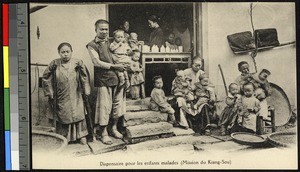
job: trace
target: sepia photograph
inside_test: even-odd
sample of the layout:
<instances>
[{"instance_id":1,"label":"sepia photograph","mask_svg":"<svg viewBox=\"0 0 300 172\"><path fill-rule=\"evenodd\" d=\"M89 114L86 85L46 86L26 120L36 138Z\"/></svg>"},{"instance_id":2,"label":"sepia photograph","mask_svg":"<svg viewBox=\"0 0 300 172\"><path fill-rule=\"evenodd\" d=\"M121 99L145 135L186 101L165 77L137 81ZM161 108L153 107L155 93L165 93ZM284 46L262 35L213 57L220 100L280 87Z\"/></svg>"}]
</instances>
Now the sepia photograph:
<instances>
[{"instance_id":1,"label":"sepia photograph","mask_svg":"<svg viewBox=\"0 0 300 172\"><path fill-rule=\"evenodd\" d=\"M30 60L31 134L32 169L200 169L298 169L296 49L296 18L294 2L144 2L126 2L120 3L95 2L91 3L29 3Z\"/></svg>"}]
</instances>

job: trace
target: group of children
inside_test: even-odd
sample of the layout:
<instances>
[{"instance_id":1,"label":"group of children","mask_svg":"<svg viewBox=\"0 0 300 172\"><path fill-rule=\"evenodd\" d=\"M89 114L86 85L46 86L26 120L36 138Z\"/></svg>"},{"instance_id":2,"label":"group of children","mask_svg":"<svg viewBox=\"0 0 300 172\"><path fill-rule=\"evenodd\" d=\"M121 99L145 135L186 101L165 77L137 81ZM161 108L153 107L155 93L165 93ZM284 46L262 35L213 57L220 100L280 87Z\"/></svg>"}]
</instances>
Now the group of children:
<instances>
[{"instance_id":1,"label":"group of children","mask_svg":"<svg viewBox=\"0 0 300 172\"><path fill-rule=\"evenodd\" d=\"M253 132L254 134L257 130L256 122L257 116L261 116L266 119L268 115L268 106L266 101L266 97L270 95L270 85L267 79L271 72L266 69L262 69L260 73L249 73L249 63L243 61L238 64L238 68L241 73L241 75L237 78L235 82L229 85L229 94L226 100L227 107L222 111L219 123L221 127L221 134L224 135L237 131Z\"/></svg>"},{"instance_id":2,"label":"group of children","mask_svg":"<svg viewBox=\"0 0 300 172\"><path fill-rule=\"evenodd\" d=\"M114 36L114 40L110 45L110 49L113 55L113 59L116 64L123 64L126 66L126 70L117 72L117 73L119 80L119 86L121 86L125 85L126 90L130 89L131 98L134 99L145 98L144 89L144 78L142 73L143 69L142 66L139 61L141 55L140 48L140 43L137 38L139 36L135 33L130 33L128 38L127 36L126 38L125 32L122 30L117 30L113 32Z\"/></svg>"},{"instance_id":3,"label":"group of children","mask_svg":"<svg viewBox=\"0 0 300 172\"><path fill-rule=\"evenodd\" d=\"M201 112L204 107L208 108L209 110L213 110L216 97L215 93L212 87L210 86L208 77L202 70L197 72L202 74L198 76L197 81L193 78L191 78L186 74L189 69L185 70L186 71L180 70L176 71L176 76L172 83L172 87L171 92L174 97L172 98L176 100L177 106L179 109L179 119L177 122L174 115L175 111L172 106L168 103L168 99L165 95L162 89L163 83L161 76L157 76L153 78L154 88L151 93L150 105L150 109L168 113L170 121L174 126L180 126L185 129L187 129L190 127L194 129L192 122L187 120L186 114L193 116L197 116ZM208 126L211 126L210 122L211 118L211 114L202 114L206 121L205 126L201 127L200 132L203 131L209 132ZM195 125L199 125L199 123Z\"/></svg>"},{"instance_id":4,"label":"group of children","mask_svg":"<svg viewBox=\"0 0 300 172\"><path fill-rule=\"evenodd\" d=\"M249 72L249 64L243 61L238 64L238 70L242 73L235 81L229 85L229 94L225 101L227 105L222 112L219 119L219 125L221 128L221 134L225 135L234 131L241 131L256 132L256 116L260 115L266 118L268 113L267 109L266 97L270 95L270 86L267 79L271 72L264 68L259 74ZM208 76L202 71L198 77L197 82L193 79L188 77L184 70L177 70L175 78L172 83L171 93L174 95L179 112L179 120L176 121L173 107L168 103L169 99L165 95L163 88L163 80L161 76L156 76L153 78L154 88L151 93L150 105L150 109L168 113L170 121L174 126L181 126L186 129L193 127L186 118L186 114L196 116L201 113L204 107L208 109L208 113L201 116L201 121L206 120L206 126L202 126L202 131L211 125L210 122L212 114L215 114L215 106L216 96L213 87L210 86ZM129 37L125 37L125 32L122 30L116 30L114 33L114 40L110 45L110 49L113 55L113 59L116 64L124 64L127 70L118 72L119 84L121 86L125 85L126 90L130 88L131 98L134 99L145 98L144 89L144 80L142 72L143 70L139 60L141 54L140 49L140 44L137 38L139 36L135 33L130 33ZM204 125L203 124L195 124L197 125ZM209 132L209 130L204 131Z\"/></svg>"},{"instance_id":5,"label":"group of children","mask_svg":"<svg viewBox=\"0 0 300 172\"><path fill-rule=\"evenodd\" d=\"M221 135L225 135L235 131L256 132L256 122L258 114L266 119L268 111L268 106L266 102L266 97L270 95L270 86L267 79L271 72L264 68L259 74L249 72L249 63L243 61L238 64L238 68L241 74L234 83L229 84L229 94L225 101L227 105L223 110L219 119L218 124L221 128ZM150 108L154 110L168 113L170 121L174 126L181 126L187 130L189 127L194 128L186 119L186 114L193 116L199 116L204 107L208 108L208 113L200 115L201 120L199 118L196 125L203 125L205 120L205 126L201 126L201 131L211 133L208 126L212 126L211 121L217 118L216 115L215 110L216 95L213 88L210 85L208 76L203 72L199 77L197 82L186 76L184 71L178 70L175 78L172 83L172 88L171 92L174 96L177 102L177 106L180 110L180 116L179 121L176 121L174 115L175 111L172 106L168 103L169 99L165 95L162 89L163 85L163 81L161 76L156 76L153 78L154 88L151 93Z\"/></svg>"}]
</instances>

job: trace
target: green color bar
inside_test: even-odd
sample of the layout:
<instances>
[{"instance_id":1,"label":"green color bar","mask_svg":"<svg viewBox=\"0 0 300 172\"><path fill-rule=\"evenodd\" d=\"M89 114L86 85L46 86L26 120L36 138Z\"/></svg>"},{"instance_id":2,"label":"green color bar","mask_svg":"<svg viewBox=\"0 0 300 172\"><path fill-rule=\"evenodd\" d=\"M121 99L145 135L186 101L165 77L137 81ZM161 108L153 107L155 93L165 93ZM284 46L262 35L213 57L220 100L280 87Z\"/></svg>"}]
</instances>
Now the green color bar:
<instances>
[{"instance_id":1,"label":"green color bar","mask_svg":"<svg viewBox=\"0 0 300 172\"><path fill-rule=\"evenodd\" d=\"M7 88L5 88L4 91L4 127L6 131L10 131L10 90Z\"/></svg>"}]
</instances>

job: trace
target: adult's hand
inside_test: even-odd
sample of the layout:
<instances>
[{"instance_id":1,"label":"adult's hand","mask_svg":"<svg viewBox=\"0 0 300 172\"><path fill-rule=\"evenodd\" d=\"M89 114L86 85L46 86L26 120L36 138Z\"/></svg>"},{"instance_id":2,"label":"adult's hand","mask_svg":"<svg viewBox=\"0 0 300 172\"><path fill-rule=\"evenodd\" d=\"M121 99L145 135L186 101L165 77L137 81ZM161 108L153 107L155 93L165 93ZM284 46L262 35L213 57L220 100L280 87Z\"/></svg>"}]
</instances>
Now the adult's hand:
<instances>
[{"instance_id":1,"label":"adult's hand","mask_svg":"<svg viewBox=\"0 0 300 172\"><path fill-rule=\"evenodd\" d=\"M143 41L138 41L138 44L143 45L146 43Z\"/></svg>"},{"instance_id":2,"label":"adult's hand","mask_svg":"<svg viewBox=\"0 0 300 172\"><path fill-rule=\"evenodd\" d=\"M120 71L124 71L125 69L125 65L123 64L115 64L111 66L112 69Z\"/></svg>"}]
</instances>

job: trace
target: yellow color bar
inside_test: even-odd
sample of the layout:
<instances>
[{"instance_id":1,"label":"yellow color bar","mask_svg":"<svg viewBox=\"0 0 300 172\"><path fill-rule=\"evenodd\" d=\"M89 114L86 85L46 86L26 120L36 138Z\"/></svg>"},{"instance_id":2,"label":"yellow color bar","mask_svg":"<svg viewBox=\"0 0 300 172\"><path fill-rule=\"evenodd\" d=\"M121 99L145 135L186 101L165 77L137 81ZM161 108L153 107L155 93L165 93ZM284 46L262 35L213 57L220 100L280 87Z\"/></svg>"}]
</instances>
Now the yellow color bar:
<instances>
[{"instance_id":1,"label":"yellow color bar","mask_svg":"<svg viewBox=\"0 0 300 172\"><path fill-rule=\"evenodd\" d=\"M8 46L3 46L3 61L4 77L4 88L9 88L9 59Z\"/></svg>"}]
</instances>

